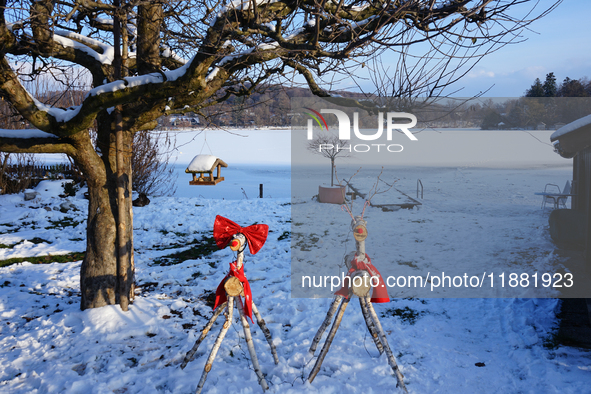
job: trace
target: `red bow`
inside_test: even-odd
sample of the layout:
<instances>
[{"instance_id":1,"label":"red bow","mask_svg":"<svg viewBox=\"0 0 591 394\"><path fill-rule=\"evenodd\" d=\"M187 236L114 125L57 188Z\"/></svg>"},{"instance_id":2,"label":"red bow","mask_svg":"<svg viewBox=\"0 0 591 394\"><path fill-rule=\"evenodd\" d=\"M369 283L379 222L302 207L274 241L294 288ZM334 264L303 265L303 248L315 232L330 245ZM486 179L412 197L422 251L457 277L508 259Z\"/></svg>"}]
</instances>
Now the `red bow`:
<instances>
[{"instance_id":1,"label":"red bow","mask_svg":"<svg viewBox=\"0 0 591 394\"><path fill-rule=\"evenodd\" d=\"M234 222L224 217L217 215L215 219L213 233L217 246L221 249L225 248L235 234L242 233L246 237L251 254L255 254L262 248L267 238L269 225L261 224L253 225L243 228Z\"/></svg>"},{"instance_id":2,"label":"red bow","mask_svg":"<svg viewBox=\"0 0 591 394\"><path fill-rule=\"evenodd\" d=\"M230 264L230 271L219 284L216 291L216 298L214 306L214 310L220 305L227 301L227 295L224 286L225 280L231 276L236 277L243 285L245 301L243 306L243 310L246 316L248 316L253 323L252 316L252 295L250 286L248 281L244 273L244 265L242 265L240 269L236 269L236 261Z\"/></svg>"},{"instance_id":3,"label":"red bow","mask_svg":"<svg viewBox=\"0 0 591 394\"><path fill-rule=\"evenodd\" d=\"M349 285L351 281L350 275L357 270L367 270L371 276L378 276L378 283L376 287L372 286L373 290L371 301L373 303L385 303L390 301L388 296L387 289L384 284L384 281L379 271L371 263L370 257L366 255L367 261L367 265L364 261L358 260L357 254L351 263L351 267L346 276L349 278L348 283L343 282L343 287L334 294L348 298L349 294Z\"/></svg>"}]
</instances>

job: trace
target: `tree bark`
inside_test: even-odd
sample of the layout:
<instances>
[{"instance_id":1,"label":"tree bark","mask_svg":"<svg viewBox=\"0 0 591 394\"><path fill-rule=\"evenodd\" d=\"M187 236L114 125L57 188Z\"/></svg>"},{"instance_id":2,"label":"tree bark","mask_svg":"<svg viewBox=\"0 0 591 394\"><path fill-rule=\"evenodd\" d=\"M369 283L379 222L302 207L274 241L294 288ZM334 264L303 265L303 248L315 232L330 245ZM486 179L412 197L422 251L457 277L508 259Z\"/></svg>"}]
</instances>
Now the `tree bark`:
<instances>
[{"instance_id":1,"label":"tree bark","mask_svg":"<svg viewBox=\"0 0 591 394\"><path fill-rule=\"evenodd\" d=\"M89 197L87 231L87 241L86 254L81 267L80 281L81 295L81 310L116 304L116 291L117 273L115 217L112 212L111 201L107 187L107 167L109 163L104 161L95 151L87 133L81 133L77 137L75 154L73 158L75 162L84 172L87 182Z\"/></svg>"},{"instance_id":2,"label":"tree bark","mask_svg":"<svg viewBox=\"0 0 591 394\"><path fill-rule=\"evenodd\" d=\"M116 141L115 134L106 132L114 127L111 115L105 114L99 118L98 126L101 130L97 144L103 156L96 153L87 133L81 133L76 143L75 163L81 167L87 178L89 197L87 235L87 250L81 269L80 283L82 296L81 303L81 310L122 303L120 299L133 300L134 265L132 259L122 273L118 263L118 258L121 254L129 257L133 249L132 203L131 192L131 154L123 154L122 167L122 177L117 174ZM123 132L122 148L125 152L130 153L133 133ZM122 201L123 215L119 218L119 209L117 187L118 182L122 183L124 192ZM123 248L118 240L118 231L121 237Z\"/></svg>"}]
</instances>

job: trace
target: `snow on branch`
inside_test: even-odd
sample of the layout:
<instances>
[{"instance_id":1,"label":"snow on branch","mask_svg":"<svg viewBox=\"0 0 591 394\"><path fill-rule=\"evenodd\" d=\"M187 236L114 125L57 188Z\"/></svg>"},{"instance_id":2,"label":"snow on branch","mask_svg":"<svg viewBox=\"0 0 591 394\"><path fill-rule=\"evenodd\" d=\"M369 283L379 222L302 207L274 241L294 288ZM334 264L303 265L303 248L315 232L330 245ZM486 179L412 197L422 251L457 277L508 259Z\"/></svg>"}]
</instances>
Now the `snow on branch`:
<instances>
[{"instance_id":1,"label":"snow on branch","mask_svg":"<svg viewBox=\"0 0 591 394\"><path fill-rule=\"evenodd\" d=\"M218 64L218 66L223 66L223 65L240 57L252 54L255 51L266 51L273 50L279 47L279 43L275 42L270 43L264 43L259 45L255 47L249 48L243 51L238 52L224 57Z\"/></svg>"},{"instance_id":2,"label":"snow on branch","mask_svg":"<svg viewBox=\"0 0 591 394\"><path fill-rule=\"evenodd\" d=\"M170 48L166 46L164 46L164 48L161 53L161 57L162 56L166 58L170 58L182 64L184 64L188 63L188 60L183 58L177 54Z\"/></svg>"},{"instance_id":3,"label":"snow on branch","mask_svg":"<svg viewBox=\"0 0 591 394\"><path fill-rule=\"evenodd\" d=\"M22 139L45 138L59 138L52 134L36 129L0 129L0 138Z\"/></svg>"},{"instance_id":4,"label":"snow on branch","mask_svg":"<svg viewBox=\"0 0 591 394\"><path fill-rule=\"evenodd\" d=\"M211 27L216 23L218 18L220 18L229 11L240 10L246 11L251 9L254 3L257 6L267 4L272 4L281 0L234 0L229 4L221 8L216 17L214 17L210 24Z\"/></svg>"},{"instance_id":5,"label":"snow on branch","mask_svg":"<svg viewBox=\"0 0 591 394\"><path fill-rule=\"evenodd\" d=\"M84 52L95 59L102 64L108 65L112 64L114 57L114 49L111 45L105 44L99 41L73 32L58 30L54 32L53 40L65 47L70 47ZM99 54L96 50L92 49L92 46L100 48L103 52Z\"/></svg>"}]
</instances>

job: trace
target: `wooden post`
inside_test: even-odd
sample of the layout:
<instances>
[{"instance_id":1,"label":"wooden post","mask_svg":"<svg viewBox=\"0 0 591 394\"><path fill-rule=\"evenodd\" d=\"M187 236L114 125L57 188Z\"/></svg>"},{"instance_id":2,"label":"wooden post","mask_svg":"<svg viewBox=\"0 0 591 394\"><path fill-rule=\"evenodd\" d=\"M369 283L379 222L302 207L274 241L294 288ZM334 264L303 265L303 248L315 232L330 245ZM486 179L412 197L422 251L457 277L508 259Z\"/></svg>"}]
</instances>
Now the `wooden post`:
<instances>
[{"instance_id":1,"label":"wooden post","mask_svg":"<svg viewBox=\"0 0 591 394\"><path fill-rule=\"evenodd\" d=\"M221 171L221 166L219 163L217 166L217 174L216 178L218 178L219 180L221 173L220 175Z\"/></svg>"},{"instance_id":2,"label":"wooden post","mask_svg":"<svg viewBox=\"0 0 591 394\"><path fill-rule=\"evenodd\" d=\"M263 198L263 184L259 184L259 198Z\"/></svg>"}]
</instances>

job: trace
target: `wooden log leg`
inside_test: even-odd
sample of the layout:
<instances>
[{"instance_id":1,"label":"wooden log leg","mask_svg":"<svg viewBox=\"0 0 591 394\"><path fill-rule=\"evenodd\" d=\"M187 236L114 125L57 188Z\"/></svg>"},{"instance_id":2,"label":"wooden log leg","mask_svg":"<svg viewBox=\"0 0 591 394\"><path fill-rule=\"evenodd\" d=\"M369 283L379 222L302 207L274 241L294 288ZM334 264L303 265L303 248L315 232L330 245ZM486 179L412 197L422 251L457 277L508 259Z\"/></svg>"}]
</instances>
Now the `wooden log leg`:
<instances>
[{"instance_id":1,"label":"wooden log leg","mask_svg":"<svg viewBox=\"0 0 591 394\"><path fill-rule=\"evenodd\" d=\"M241 298L237 296L237 308L239 312L241 321L244 329L245 338L250 355L254 370L258 378L259 383L264 391L268 390L269 387L262 373L258 360L253 342L249 324L244 314L242 302Z\"/></svg>"},{"instance_id":2,"label":"wooden log leg","mask_svg":"<svg viewBox=\"0 0 591 394\"><path fill-rule=\"evenodd\" d=\"M214 313L212 317L202 331L200 336L195 343L190 351L186 355L180 367L183 369L185 368L187 364L193 360L195 354L203 340L205 339L211 328L219 316L226 308L227 303L224 303L218 307Z\"/></svg>"},{"instance_id":3,"label":"wooden log leg","mask_svg":"<svg viewBox=\"0 0 591 394\"><path fill-rule=\"evenodd\" d=\"M232 322L234 299L234 297L229 296L227 302L227 308L226 319L222 328L220 331L208 358L205 365L202 375L196 390L196 394L200 394L202 390L209 371L211 370L213 362L216 356L222 342Z\"/></svg>"},{"instance_id":4,"label":"wooden log leg","mask_svg":"<svg viewBox=\"0 0 591 394\"><path fill-rule=\"evenodd\" d=\"M341 300L344 297L337 295L333 300L333 301L322 324L316 334L310 347L309 352L313 355L323 334L330 324L332 320L333 316L337 309Z\"/></svg>"},{"instance_id":5,"label":"wooden log leg","mask_svg":"<svg viewBox=\"0 0 591 394\"><path fill-rule=\"evenodd\" d=\"M379 337L379 336L372 318L371 317L368 307L368 303L371 302L369 297L359 297L360 304L363 315L368 329L378 350L380 355L384 352L384 349Z\"/></svg>"},{"instance_id":6,"label":"wooden log leg","mask_svg":"<svg viewBox=\"0 0 591 394\"><path fill-rule=\"evenodd\" d=\"M262 331L271 349L275 364L278 365L279 361L277 353L276 348L273 342L272 336L256 306L254 302L252 302L253 313L254 313L258 324Z\"/></svg>"},{"instance_id":7,"label":"wooden log leg","mask_svg":"<svg viewBox=\"0 0 591 394\"><path fill-rule=\"evenodd\" d=\"M312 382L319 371L323 361L328 351L337 331L339 327L346 308L350 299L344 298L339 307L337 315L329 333L324 345L308 378L308 382L313 383Z\"/></svg>"},{"instance_id":8,"label":"wooden log leg","mask_svg":"<svg viewBox=\"0 0 591 394\"><path fill-rule=\"evenodd\" d=\"M397 387L403 390L404 393L408 393L403 380L403 375L399 369L394 356L390 348L388 343L387 338L371 302L367 302L367 303L370 314L374 322L382 343L387 356L389 364L393 370L397 379Z\"/></svg>"}]
</instances>

